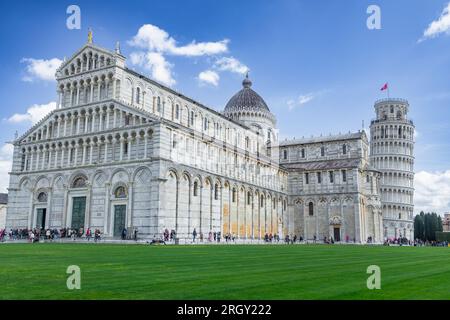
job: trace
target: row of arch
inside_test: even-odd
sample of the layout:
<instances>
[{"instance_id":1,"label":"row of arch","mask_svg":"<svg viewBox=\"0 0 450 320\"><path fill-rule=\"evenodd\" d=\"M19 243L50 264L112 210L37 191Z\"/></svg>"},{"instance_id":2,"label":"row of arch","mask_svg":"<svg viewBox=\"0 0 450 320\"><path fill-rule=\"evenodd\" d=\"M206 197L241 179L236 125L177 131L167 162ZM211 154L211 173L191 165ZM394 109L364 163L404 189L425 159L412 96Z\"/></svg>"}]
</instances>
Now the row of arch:
<instances>
[{"instance_id":1,"label":"row of arch","mask_svg":"<svg viewBox=\"0 0 450 320\"><path fill-rule=\"evenodd\" d=\"M404 156L375 156L371 158L371 164L377 168L380 169L401 170L406 171L413 172L414 160L412 157Z\"/></svg>"},{"instance_id":2,"label":"row of arch","mask_svg":"<svg viewBox=\"0 0 450 320\"><path fill-rule=\"evenodd\" d=\"M112 65L112 59L110 56L92 51L88 51L83 53L80 57L78 57L71 63L66 66L62 71L64 76L69 76L74 75L88 71L94 70L105 67L108 67Z\"/></svg>"},{"instance_id":3,"label":"row of arch","mask_svg":"<svg viewBox=\"0 0 450 320\"><path fill-rule=\"evenodd\" d=\"M311 159L310 155L313 155L312 159L316 159L318 156L323 157L327 156L329 152L333 152L333 156L336 156L337 151L337 157L349 155L352 151L351 144L347 143L329 143L324 145L296 146L290 146L283 148L280 152L280 158L283 160L295 161L302 160L307 160Z\"/></svg>"},{"instance_id":4,"label":"row of arch","mask_svg":"<svg viewBox=\"0 0 450 320\"><path fill-rule=\"evenodd\" d=\"M283 231L287 232L288 228L285 215L287 208L287 199L285 195L219 177L205 176L198 174L193 174L188 171L175 168L170 168L167 172L167 180L164 186L165 195L164 202L166 206L163 210L165 225L169 230L173 229L182 236L190 235L194 229L205 234L209 232L222 232L222 234L233 234L239 238L263 238L266 233L278 234Z\"/></svg>"},{"instance_id":5,"label":"row of arch","mask_svg":"<svg viewBox=\"0 0 450 320\"><path fill-rule=\"evenodd\" d=\"M58 88L59 100L57 105L61 108L82 105L109 99L111 97L116 99L116 94L120 88L120 80L115 79L112 73L105 74L93 75L90 77L76 80L64 81L60 81Z\"/></svg>"},{"instance_id":6,"label":"row of arch","mask_svg":"<svg viewBox=\"0 0 450 320\"><path fill-rule=\"evenodd\" d=\"M410 205L414 204L413 203L413 197L414 193L413 189L406 190L404 189L398 188L400 189L392 188L381 188L381 194L383 203L384 202L389 202L402 203Z\"/></svg>"},{"instance_id":7,"label":"row of arch","mask_svg":"<svg viewBox=\"0 0 450 320\"><path fill-rule=\"evenodd\" d=\"M130 160L147 159L151 154L152 150L151 146L153 134L152 129L140 129L136 130L124 131L102 135L90 136L85 138L62 140L57 142L49 143L34 144L21 149L21 171L33 171L69 167L73 167L81 165L90 165L94 163L106 163L118 161Z\"/></svg>"},{"instance_id":8,"label":"row of arch","mask_svg":"<svg viewBox=\"0 0 450 320\"><path fill-rule=\"evenodd\" d=\"M48 140L48 139L66 137L72 135L76 135L99 132L105 130L128 125L141 125L151 122L149 118L124 111L113 104L104 104L96 106L67 111L61 110L57 110L51 118L47 119L45 123L40 123L35 131L27 134L27 139L22 142L30 142Z\"/></svg>"},{"instance_id":9,"label":"row of arch","mask_svg":"<svg viewBox=\"0 0 450 320\"><path fill-rule=\"evenodd\" d=\"M372 142L371 145L371 154L373 155L384 154L390 154L388 153L397 154L402 154L406 155L413 156L414 144L410 142L401 142L393 141L395 142L389 141L391 142Z\"/></svg>"},{"instance_id":10,"label":"row of arch","mask_svg":"<svg viewBox=\"0 0 450 320\"><path fill-rule=\"evenodd\" d=\"M406 187L413 188L414 186L414 174L412 173L398 172L383 172L381 178L381 184L385 186L393 186Z\"/></svg>"},{"instance_id":11,"label":"row of arch","mask_svg":"<svg viewBox=\"0 0 450 320\"><path fill-rule=\"evenodd\" d=\"M410 125L391 125L377 124L371 128L371 136L373 140L384 139L389 139L387 138L396 139L405 139L409 141L414 141L414 128Z\"/></svg>"},{"instance_id":12,"label":"row of arch","mask_svg":"<svg viewBox=\"0 0 450 320\"><path fill-rule=\"evenodd\" d=\"M257 152L257 142L260 138L250 130L243 128L239 125L233 123L221 116L209 111L205 108L195 106L184 101L180 98L165 94L160 90L156 89L140 80L136 81L132 77L127 77L125 91L122 95L125 103L135 106L156 115L194 129L197 131L222 140L239 147L244 150L246 149L252 152ZM246 142L247 137L251 142ZM147 94L151 97L146 98Z\"/></svg>"}]
</instances>

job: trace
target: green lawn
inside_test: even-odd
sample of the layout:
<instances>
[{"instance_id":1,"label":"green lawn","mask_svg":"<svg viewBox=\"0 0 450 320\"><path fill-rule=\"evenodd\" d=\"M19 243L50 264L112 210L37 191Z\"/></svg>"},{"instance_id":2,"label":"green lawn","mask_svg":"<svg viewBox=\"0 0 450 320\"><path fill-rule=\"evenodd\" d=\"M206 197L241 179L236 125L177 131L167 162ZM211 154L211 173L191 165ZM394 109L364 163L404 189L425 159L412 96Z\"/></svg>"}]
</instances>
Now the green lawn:
<instances>
[{"instance_id":1,"label":"green lawn","mask_svg":"<svg viewBox=\"0 0 450 320\"><path fill-rule=\"evenodd\" d=\"M273 245L162 246L89 244L0 244L0 299L450 299L450 248L434 247L330 246L320 245ZM381 267L381 290L368 290L366 286L366 268L373 264ZM66 286L67 275L66 270L68 265L78 265L81 269L81 290L68 290Z\"/></svg>"}]
</instances>

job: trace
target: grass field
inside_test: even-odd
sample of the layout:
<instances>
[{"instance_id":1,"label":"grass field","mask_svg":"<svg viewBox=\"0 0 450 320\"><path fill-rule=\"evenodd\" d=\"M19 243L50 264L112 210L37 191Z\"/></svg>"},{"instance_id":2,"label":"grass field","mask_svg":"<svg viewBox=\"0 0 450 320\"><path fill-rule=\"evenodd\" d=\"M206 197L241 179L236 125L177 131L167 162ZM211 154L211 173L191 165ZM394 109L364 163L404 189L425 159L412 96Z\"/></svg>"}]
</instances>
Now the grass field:
<instances>
[{"instance_id":1,"label":"grass field","mask_svg":"<svg viewBox=\"0 0 450 320\"><path fill-rule=\"evenodd\" d=\"M161 246L90 244L0 244L0 299L450 299L450 248L434 247L409 247L298 245L267 246L263 245L177 246ZM69 265L78 265L81 269L81 290L68 290L66 286L67 277L66 270ZM366 272L368 265L378 265L381 269L381 290L367 290L366 282L369 276Z\"/></svg>"}]
</instances>

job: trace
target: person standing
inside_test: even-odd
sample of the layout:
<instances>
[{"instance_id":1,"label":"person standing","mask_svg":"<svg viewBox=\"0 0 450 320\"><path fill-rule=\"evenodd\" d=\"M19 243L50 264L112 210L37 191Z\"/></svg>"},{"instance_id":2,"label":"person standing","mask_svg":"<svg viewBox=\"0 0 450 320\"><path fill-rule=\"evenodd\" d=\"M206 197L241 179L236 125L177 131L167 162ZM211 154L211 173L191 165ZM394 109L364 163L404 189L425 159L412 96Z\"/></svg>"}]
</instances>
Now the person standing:
<instances>
[{"instance_id":1,"label":"person standing","mask_svg":"<svg viewBox=\"0 0 450 320\"><path fill-rule=\"evenodd\" d=\"M193 242L195 243L195 241L197 234L195 227L192 234L193 238Z\"/></svg>"}]
</instances>

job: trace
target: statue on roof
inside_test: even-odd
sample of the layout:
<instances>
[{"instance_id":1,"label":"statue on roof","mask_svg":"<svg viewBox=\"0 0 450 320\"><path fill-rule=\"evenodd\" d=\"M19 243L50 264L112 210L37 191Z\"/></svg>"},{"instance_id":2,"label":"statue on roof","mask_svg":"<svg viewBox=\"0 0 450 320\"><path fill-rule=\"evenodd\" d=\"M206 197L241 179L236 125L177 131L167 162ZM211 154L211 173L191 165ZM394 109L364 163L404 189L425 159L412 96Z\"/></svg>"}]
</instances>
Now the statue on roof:
<instances>
[{"instance_id":1,"label":"statue on roof","mask_svg":"<svg viewBox=\"0 0 450 320\"><path fill-rule=\"evenodd\" d=\"M89 28L88 35L88 43L93 43L93 34L91 28Z\"/></svg>"}]
</instances>

